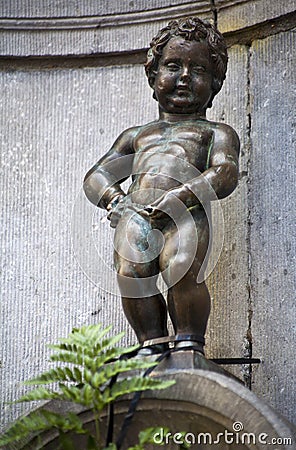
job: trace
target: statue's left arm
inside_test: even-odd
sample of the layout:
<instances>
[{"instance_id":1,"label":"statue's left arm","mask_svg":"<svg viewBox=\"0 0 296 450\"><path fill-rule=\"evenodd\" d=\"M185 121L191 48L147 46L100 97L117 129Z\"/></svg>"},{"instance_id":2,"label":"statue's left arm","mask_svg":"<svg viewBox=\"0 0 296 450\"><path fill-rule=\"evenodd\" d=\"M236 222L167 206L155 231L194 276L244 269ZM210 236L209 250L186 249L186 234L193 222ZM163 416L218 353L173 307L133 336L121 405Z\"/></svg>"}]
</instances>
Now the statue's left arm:
<instances>
[{"instance_id":1,"label":"statue's left arm","mask_svg":"<svg viewBox=\"0 0 296 450\"><path fill-rule=\"evenodd\" d=\"M188 207L195 206L210 201L226 197L232 193L238 183L239 167L238 162L240 146L239 138L236 133L230 126L223 124L216 124L214 127L214 140L209 158L209 168L199 176L176 188L170 190L152 204L150 210L150 215L155 218L163 213L161 212L173 208L173 204L176 197L184 203Z\"/></svg>"},{"instance_id":2,"label":"statue's left arm","mask_svg":"<svg viewBox=\"0 0 296 450\"><path fill-rule=\"evenodd\" d=\"M213 195L219 199L224 198L231 194L234 190L238 183L239 169L239 156L240 144L239 139L236 133L230 126L223 124L217 124L214 130L214 140L209 160L209 168L200 176L188 182L184 187L188 189L198 196L199 200L203 201L212 200ZM195 202L190 195L187 201ZM186 196L184 192L184 200L186 204Z\"/></svg>"}]
</instances>

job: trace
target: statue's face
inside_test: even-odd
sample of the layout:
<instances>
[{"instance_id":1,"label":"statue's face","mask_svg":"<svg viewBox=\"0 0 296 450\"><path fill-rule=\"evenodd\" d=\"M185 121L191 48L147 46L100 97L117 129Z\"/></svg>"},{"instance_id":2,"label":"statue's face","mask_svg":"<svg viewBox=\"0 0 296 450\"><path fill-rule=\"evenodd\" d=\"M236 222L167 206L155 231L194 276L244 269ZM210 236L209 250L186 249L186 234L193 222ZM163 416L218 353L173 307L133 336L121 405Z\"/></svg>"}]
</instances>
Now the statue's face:
<instances>
[{"instance_id":1,"label":"statue's face","mask_svg":"<svg viewBox=\"0 0 296 450\"><path fill-rule=\"evenodd\" d=\"M175 37L170 40L163 50L162 56L159 61L158 69L153 86L156 98L159 103L161 109L167 112L184 114L197 113L204 114L208 103L211 98L213 92L212 87L212 65L208 47L205 42L189 41L179 37Z\"/></svg>"}]
</instances>

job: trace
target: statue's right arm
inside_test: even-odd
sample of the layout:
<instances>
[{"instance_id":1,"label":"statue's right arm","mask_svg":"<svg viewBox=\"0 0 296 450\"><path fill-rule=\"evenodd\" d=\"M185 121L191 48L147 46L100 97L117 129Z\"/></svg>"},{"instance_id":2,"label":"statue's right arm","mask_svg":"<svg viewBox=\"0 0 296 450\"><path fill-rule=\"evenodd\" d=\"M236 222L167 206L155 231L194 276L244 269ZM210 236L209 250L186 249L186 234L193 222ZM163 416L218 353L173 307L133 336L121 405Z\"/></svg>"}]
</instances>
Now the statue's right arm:
<instances>
[{"instance_id":1,"label":"statue's right arm","mask_svg":"<svg viewBox=\"0 0 296 450\"><path fill-rule=\"evenodd\" d=\"M83 188L88 199L94 204L102 208L106 208L116 197L125 195L125 194L119 185L131 175L134 155L134 149L133 144L134 138L138 131L138 127L134 127L126 130L119 136L111 148L87 173L84 179Z\"/></svg>"}]
</instances>

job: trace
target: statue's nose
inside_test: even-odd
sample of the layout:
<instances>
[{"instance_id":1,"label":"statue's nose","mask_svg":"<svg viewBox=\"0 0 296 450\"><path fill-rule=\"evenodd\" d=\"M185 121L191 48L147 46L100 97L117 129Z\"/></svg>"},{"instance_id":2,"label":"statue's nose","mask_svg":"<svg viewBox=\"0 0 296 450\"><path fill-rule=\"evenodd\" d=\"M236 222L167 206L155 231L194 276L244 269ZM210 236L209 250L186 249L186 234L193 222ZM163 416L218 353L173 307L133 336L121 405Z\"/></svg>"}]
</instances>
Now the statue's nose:
<instances>
[{"instance_id":1,"label":"statue's nose","mask_svg":"<svg viewBox=\"0 0 296 450\"><path fill-rule=\"evenodd\" d=\"M180 80L184 81L189 79L190 77L190 72L188 67L186 66L185 65L182 69L181 75L180 76Z\"/></svg>"}]
</instances>

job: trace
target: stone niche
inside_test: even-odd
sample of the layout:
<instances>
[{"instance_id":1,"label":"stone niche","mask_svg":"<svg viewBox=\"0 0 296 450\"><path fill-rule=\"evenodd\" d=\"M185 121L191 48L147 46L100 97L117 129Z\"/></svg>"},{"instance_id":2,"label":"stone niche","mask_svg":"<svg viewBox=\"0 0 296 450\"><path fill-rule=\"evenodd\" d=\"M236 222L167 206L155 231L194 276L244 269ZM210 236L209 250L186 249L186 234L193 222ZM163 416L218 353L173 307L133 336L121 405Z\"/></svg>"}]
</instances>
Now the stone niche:
<instances>
[{"instance_id":1,"label":"stone niche","mask_svg":"<svg viewBox=\"0 0 296 450\"><path fill-rule=\"evenodd\" d=\"M1 282L3 297L1 304L1 334L3 353L1 359L1 397L4 402L14 400L25 391L20 383L48 367L46 344L68 334L72 327L95 322L114 323L114 332L126 330L125 343L133 343L135 339L123 316L112 273L112 232L100 224L101 213L83 201L82 180L88 168L104 153L123 129L155 118L158 112L142 68L150 38L170 19L193 14L216 22L229 44L229 68L226 82L207 117L231 124L237 131L242 142L239 186L230 198L221 202L224 215L224 244L219 260L208 281L212 299L212 310L207 337L207 356L212 358L256 356L262 359L261 365L228 368L290 421L296 421L295 355L296 321L295 282L295 145L295 73L292 55L295 50L295 1L277 2L264 0L166 1L162 0L58 2L26 2L16 0L0 4L1 111L0 126L2 155L0 196L3 209L1 216ZM1 407L1 423L5 425L27 409L28 405ZM94 241L96 253L90 253Z\"/></svg>"}]
</instances>

